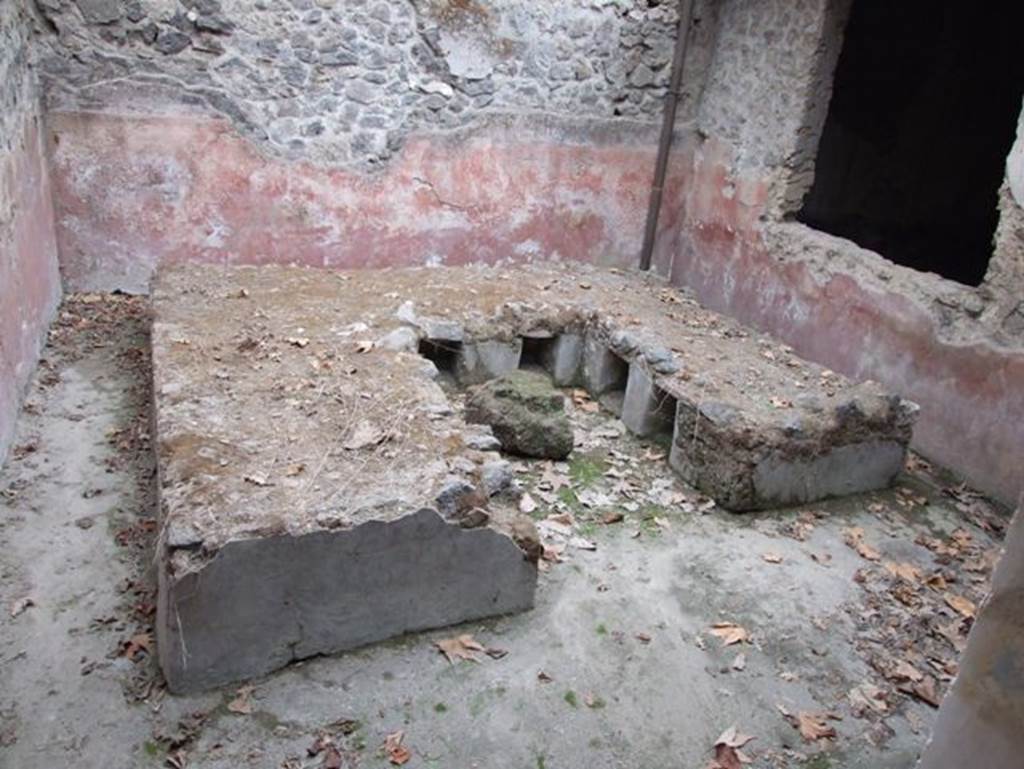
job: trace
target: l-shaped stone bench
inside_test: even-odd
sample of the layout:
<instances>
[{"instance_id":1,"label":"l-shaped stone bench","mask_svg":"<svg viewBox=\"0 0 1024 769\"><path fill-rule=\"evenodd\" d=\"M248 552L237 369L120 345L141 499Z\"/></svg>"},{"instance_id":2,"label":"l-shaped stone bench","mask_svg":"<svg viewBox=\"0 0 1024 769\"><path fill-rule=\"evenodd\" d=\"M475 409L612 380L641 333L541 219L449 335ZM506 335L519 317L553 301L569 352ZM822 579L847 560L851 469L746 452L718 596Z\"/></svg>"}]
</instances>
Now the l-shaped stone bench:
<instances>
[{"instance_id":1,"label":"l-shaped stone bench","mask_svg":"<svg viewBox=\"0 0 1024 769\"><path fill-rule=\"evenodd\" d=\"M671 464L683 478L732 511L787 505L886 486L901 469L917 408L873 383L856 384L794 356L788 348L707 310L654 277L563 266L428 268L340 273L291 268L182 265L162 271L154 285L154 388L162 526L159 550L158 645L164 674L175 692L205 688L269 672L295 659L347 649L392 636L532 607L539 549L532 523L509 506L488 503L500 489L490 471L500 461L494 437L456 415L437 379L440 369L467 387L521 366L545 368L559 386L583 386L637 434L665 441Z\"/></svg>"}]
</instances>

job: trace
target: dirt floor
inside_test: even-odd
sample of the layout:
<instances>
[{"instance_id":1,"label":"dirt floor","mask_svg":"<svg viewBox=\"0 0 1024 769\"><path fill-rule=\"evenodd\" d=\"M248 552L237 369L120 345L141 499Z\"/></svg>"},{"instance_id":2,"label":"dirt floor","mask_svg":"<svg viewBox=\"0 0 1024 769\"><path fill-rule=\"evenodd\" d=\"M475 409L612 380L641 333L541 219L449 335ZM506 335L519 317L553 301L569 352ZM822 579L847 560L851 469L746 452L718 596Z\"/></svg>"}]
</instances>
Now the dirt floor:
<instances>
[{"instance_id":1,"label":"dirt floor","mask_svg":"<svg viewBox=\"0 0 1024 769\"><path fill-rule=\"evenodd\" d=\"M149 439L148 309L142 298L83 296L66 301L26 403L13 452L0 479L0 767L388 767L558 767L736 768L738 749L757 767L877 768L914 766L995 560L1006 512L942 478L919 459L894 490L766 514L730 515L678 482L665 463L650 461L665 448L638 441L579 392L573 402L578 445L569 463L516 462L522 509L535 517L547 543L536 609L526 614L405 638L350 653L306 661L248 685L185 698L167 695L152 658L154 471ZM466 635L447 644L451 663L434 644Z\"/></svg>"}]
</instances>

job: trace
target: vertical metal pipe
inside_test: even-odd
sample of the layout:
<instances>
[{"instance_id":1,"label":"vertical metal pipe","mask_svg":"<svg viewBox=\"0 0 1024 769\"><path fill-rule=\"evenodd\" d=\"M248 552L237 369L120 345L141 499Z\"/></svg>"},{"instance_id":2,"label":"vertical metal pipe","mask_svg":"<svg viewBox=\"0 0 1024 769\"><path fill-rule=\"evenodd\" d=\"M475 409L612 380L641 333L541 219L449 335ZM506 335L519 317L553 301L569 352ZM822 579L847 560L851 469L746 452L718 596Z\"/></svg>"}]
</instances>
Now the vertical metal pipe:
<instances>
[{"instance_id":1,"label":"vertical metal pipe","mask_svg":"<svg viewBox=\"0 0 1024 769\"><path fill-rule=\"evenodd\" d=\"M674 51L670 84L666 100L656 162L653 185L651 191L644 237L639 266L641 270L650 270L668 163L673 136L677 108L681 87L689 33L692 23L693 8L694 0L679 0L679 23Z\"/></svg>"}]
</instances>

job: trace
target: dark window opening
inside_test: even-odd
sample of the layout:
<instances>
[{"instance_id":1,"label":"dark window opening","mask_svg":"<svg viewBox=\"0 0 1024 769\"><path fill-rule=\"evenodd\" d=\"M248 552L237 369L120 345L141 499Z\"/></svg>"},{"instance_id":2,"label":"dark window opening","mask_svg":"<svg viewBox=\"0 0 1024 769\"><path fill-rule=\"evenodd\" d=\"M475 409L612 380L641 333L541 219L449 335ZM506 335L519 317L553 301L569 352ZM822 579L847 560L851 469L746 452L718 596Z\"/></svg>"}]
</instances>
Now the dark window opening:
<instances>
[{"instance_id":1,"label":"dark window opening","mask_svg":"<svg viewBox=\"0 0 1024 769\"><path fill-rule=\"evenodd\" d=\"M677 399L656 385L653 389L653 397L655 404L655 409L653 415L653 431L649 437L656 442L669 446L674 435L676 416Z\"/></svg>"},{"instance_id":2,"label":"dark window opening","mask_svg":"<svg viewBox=\"0 0 1024 769\"><path fill-rule=\"evenodd\" d=\"M461 346L460 342L420 339L418 351L421 356L433 362L439 371L443 374L454 374Z\"/></svg>"},{"instance_id":3,"label":"dark window opening","mask_svg":"<svg viewBox=\"0 0 1024 769\"><path fill-rule=\"evenodd\" d=\"M629 375L629 363L614 353L609 349L605 354L605 370L599 393L590 393L596 395L600 404L617 416L621 416Z\"/></svg>"},{"instance_id":4,"label":"dark window opening","mask_svg":"<svg viewBox=\"0 0 1024 769\"><path fill-rule=\"evenodd\" d=\"M1024 3L987 3L968 6L948 0L855 0L836 72L833 93L818 152L814 181L797 218L810 226L849 239L897 263L972 285L980 284L987 269L998 219L997 194L1004 177L1005 161L1013 141L1024 88L1024 57L1019 54L1018 39L1024 24Z\"/></svg>"},{"instance_id":5,"label":"dark window opening","mask_svg":"<svg viewBox=\"0 0 1024 769\"><path fill-rule=\"evenodd\" d=\"M534 370L548 370L550 363L555 341L554 337L537 337L523 336L522 341L522 350L520 360L520 368Z\"/></svg>"}]
</instances>

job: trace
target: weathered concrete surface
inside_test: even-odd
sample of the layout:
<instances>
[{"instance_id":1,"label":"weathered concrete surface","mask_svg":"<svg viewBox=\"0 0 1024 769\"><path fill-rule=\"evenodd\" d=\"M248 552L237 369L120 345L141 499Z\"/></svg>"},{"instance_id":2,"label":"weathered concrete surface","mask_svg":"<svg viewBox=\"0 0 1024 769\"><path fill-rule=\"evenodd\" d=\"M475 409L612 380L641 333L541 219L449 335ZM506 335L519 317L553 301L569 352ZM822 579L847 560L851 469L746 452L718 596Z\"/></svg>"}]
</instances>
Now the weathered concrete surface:
<instances>
[{"instance_id":1,"label":"weathered concrete surface","mask_svg":"<svg viewBox=\"0 0 1024 769\"><path fill-rule=\"evenodd\" d=\"M37 83L28 63L28 47L31 21L27 5L18 0L4 3L0 9L0 461L2 465L14 433L14 425L23 392L33 371L61 293L49 175L44 149L44 138Z\"/></svg>"},{"instance_id":2,"label":"weathered concrete surface","mask_svg":"<svg viewBox=\"0 0 1024 769\"><path fill-rule=\"evenodd\" d=\"M177 577L162 570L161 615L160 655L163 670L175 691L193 691L262 675L297 660L357 647L405 633L531 609L537 570L511 538L487 528L466 531L443 520L436 510L425 509L393 521L372 520L343 532L316 532L295 537L281 536L228 542L203 569Z\"/></svg>"},{"instance_id":3,"label":"weathered concrete surface","mask_svg":"<svg viewBox=\"0 0 1024 769\"><path fill-rule=\"evenodd\" d=\"M323 763L306 755L317 736L343 718L359 722L357 732L345 745L362 766L385 765L376 752L386 735L403 728L415 765L519 769L532 766L614 768L663 765L668 754L679 767L704 767L715 739L732 724L757 737L748 747L757 768L911 769L936 718L934 709L910 697L882 719L854 717L847 694L873 674L856 634L864 598L854 577L866 564L843 540L844 527L861 527L887 559L912 562L923 570L954 569L965 584L982 577L934 555L914 540L947 535L962 526L991 547L987 533L964 520L948 495L911 477L902 481L929 499L926 505L905 510L895 490L819 503L803 510L740 518L718 511L698 515L673 506L658 512L667 525L655 526L624 510L627 523L594 527L597 550L566 553L572 560L541 574L534 611L306 661L254 682L249 716L228 710L236 688L185 696L169 694L145 654L132 661L121 652L130 637L149 628L144 613L149 593L154 531L141 549L117 543L125 528L146 521L155 511L148 451L121 451L126 436L145 433L150 420L145 378L134 354L144 323L113 322L90 337L79 313L70 313L62 340L79 354L69 361L58 346L47 350L47 377L36 377L18 426L17 445L33 443L38 450L11 460L0 473L0 764L25 769L71 766L131 769L165 763L171 740L183 736L189 769L230 769ZM626 434L601 451L615 450L643 489L663 481L671 492L692 495L665 466L644 460L646 446ZM790 711L837 712L838 740L807 743L780 717L776 703ZM509 653L502 659L449 665L432 644L462 632ZM737 621L753 634L754 644L724 647L708 631L716 621ZM814 511L822 513L806 542L784 535L785 526ZM37 603L12 619L8 608L27 595ZM731 667L741 650L747 662L742 672ZM769 551L783 560L778 564L764 562Z\"/></svg>"},{"instance_id":4,"label":"weathered concrete surface","mask_svg":"<svg viewBox=\"0 0 1024 769\"><path fill-rule=\"evenodd\" d=\"M195 261L222 264L280 263L345 268L563 258L623 266L632 265L642 233L654 156L655 129L640 124L587 122L555 117L495 117L461 133L413 135L387 167L374 174L264 156L225 122L200 116L148 117L117 115L50 113L57 225L62 270L69 285L81 290L146 291L151 274L159 262ZM677 174L669 182L678 189Z\"/></svg>"},{"instance_id":5,"label":"weathered concrete surface","mask_svg":"<svg viewBox=\"0 0 1024 769\"><path fill-rule=\"evenodd\" d=\"M655 385L677 403L672 465L690 482L731 510L758 509L887 485L900 469L913 422L914 408L871 382L854 385L701 308L656 277L573 267L397 269L341 273L297 268L226 268L183 264L162 272L154 293L153 359L162 511L161 586L157 629L165 674L176 691L204 687L266 672L291 660L401 633L530 605L532 567L495 569L493 584L480 577L499 560L536 559L537 546L522 539L515 512L489 507L483 468L498 457L483 450L434 378L437 371L407 345L384 350L371 342L410 327L426 342L440 334L465 350L500 352L478 360L479 377L499 375L520 362L523 339L585 333L584 378L595 396L623 398L632 367L652 371ZM540 451L534 436L468 400L467 420L488 422L506 450L562 458L573 448L573 434L562 412L564 397L545 382L542 397L519 408L552 408L549 451ZM440 511L461 558L424 559L405 517L428 508ZM369 594L377 559L406 564L388 580L396 598L370 601L381 615L368 624L358 606ZM339 564L381 525L386 555ZM447 577L461 600L462 617L431 574L451 563L460 563ZM509 551L501 558L474 533L464 528L486 524ZM483 394L506 395L502 379L483 386ZM331 579L355 586L323 595Z\"/></svg>"},{"instance_id":6,"label":"weathered concrete surface","mask_svg":"<svg viewBox=\"0 0 1024 769\"><path fill-rule=\"evenodd\" d=\"M185 267L162 274L154 295L153 357L161 505L160 591L157 624L161 664L171 689L187 692L265 673L290 661L349 648L395 635L531 607L536 577L536 545L527 542L532 525L515 511L490 506L483 492L483 467L498 455L472 448L472 439L415 351L373 349L377 332L370 324L381 306L381 292L349 276L306 270L228 270Z\"/></svg>"},{"instance_id":7,"label":"weathered concrete surface","mask_svg":"<svg viewBox=\"0 0 1024 769\"><path fill-rule=\"evenodd\" d=\"M1020 726L1024 721L1024 499L1023 497L1004 541L1003 554L993 573L990 593L981 607L967 640L967 645L960 659L957 677L942 704L930 739L918 769L957 769L966 765L982 769L1001 769L1020 764L1024 741Z\"/></svg>"}]
</instances>

